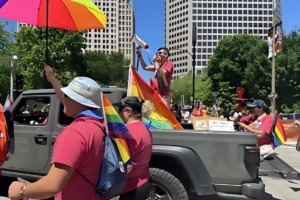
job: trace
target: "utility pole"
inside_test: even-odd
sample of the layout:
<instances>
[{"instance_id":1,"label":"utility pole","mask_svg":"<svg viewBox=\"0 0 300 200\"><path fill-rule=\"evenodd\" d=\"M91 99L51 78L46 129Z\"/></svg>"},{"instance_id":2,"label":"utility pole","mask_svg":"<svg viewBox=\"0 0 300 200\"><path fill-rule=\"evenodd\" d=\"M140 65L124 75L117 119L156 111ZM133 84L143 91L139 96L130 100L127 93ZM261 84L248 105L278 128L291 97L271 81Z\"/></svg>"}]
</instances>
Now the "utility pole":
<instances>
[{"instance_id":1,"label":"utility pole","mask_svg":"<svg viewBox=\"0 0 300 200\"><path fill-rule=\"evenodd\" d=\"M197 27L194 26L193 28L192 35L193 52L193 57L192 55L193 59L192 63L193 65L193 99L192 104L194 108L195 96L195 70L196 60L195 62L196 57L195 52L196 54L196 47L195 49L197 38Z\"/></svg>"},{"instance_id":2,"label":"utility pole","mask_svg":"<svg viewBox=\"0 0 300 200\"><path fill-rule=\"evenodd\" d=\"M271 93L271 101L272 109L271 109L273 114L274 114L276 109L276 105L275 100L276 102L275 85L275 72L276 74L275 67L275 42L276 24L276 8L274 8L273 13L273 22L272 45L272 76Z\"/></svg>"},{"instance_id":3,"label":"utility pole","mask_svg":"<svg viewBox=\"0 0 300 200\"><path fill-rule=\"evenodd\" d=\"M15 100L13 99L14 97L13 93L14 89L14 61L12 56L11 61L11 80L10 93L10 97L12 102Z\"/></svg>"}]
</instances>

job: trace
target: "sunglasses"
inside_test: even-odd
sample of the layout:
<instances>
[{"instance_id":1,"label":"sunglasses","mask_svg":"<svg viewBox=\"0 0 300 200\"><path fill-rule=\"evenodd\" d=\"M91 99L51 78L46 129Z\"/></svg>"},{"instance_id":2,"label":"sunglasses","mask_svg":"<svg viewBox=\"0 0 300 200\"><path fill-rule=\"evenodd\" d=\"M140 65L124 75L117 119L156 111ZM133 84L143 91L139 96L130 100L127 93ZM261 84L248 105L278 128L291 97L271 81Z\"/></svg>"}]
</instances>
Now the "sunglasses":
<instances>
[{"instance_id":1,"label":"sunglasses","mask_svg":"<svg viewBox=\"0 0 300 200\"><path fill-rule=\"evenodd\" d=\"M157 55L161 55L162 54L167 55L167 53L165 52L158 52Z\"/></svg>"},{"instance_id":2,"label":"sunglasses","mask_svg":"<svg viewBox=\"0 0 300 200\"><path fill-rule=\"evenodd\" d=\"M119 107L119 113L122 113L120 112L126 108L124 107Z\"/></svg>"}]
</instances>

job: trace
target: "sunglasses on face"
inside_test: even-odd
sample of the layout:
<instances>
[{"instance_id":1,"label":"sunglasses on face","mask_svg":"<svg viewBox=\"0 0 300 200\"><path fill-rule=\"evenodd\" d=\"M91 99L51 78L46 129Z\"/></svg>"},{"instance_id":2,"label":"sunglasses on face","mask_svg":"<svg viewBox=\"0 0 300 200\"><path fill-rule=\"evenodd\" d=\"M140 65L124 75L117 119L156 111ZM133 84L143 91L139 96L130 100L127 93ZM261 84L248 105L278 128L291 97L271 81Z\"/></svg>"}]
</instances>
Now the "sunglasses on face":
<instances>
[{"instance_id":1,"label":"sunglasses on face","mask_svg":"<svg viewBox=\"0 0 300 200\"><path fill-rule=\"evenodd\" d=\"M126 108L124 107L119 107L119 113L122 113L120 112Z\"/></svg>"},{"instance_id":2,"label":"sunglasses on face","mask_svg":"<svg viewBox=\"0 0 300 200\"><path fill-rule=\"evenodd\" d=\"M161 55L162 54L167 55L167 53L165 52L158 52L157 55Z\"/></svg>"}]
</instances>

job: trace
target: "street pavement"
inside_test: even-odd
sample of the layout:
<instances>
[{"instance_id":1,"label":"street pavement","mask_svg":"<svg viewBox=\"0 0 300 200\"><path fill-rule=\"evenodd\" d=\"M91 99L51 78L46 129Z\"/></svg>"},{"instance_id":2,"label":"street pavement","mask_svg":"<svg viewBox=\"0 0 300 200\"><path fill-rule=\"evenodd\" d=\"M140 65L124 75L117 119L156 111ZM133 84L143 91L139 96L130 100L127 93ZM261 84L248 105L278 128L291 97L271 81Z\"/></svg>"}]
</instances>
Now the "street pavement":
<instances>
[{"instance_id":1,"label":"street pavement","mask_svg":"<svg viewBox=\"0 0 300 200\"><path fill-rule=\"evenodd\" d=\"M262 177L262 179L266 187L266 195L265 197L260 199L261 200L299 200L300 198L300 184L299 180L291 181L280 179L268 177ZM295 149L296 143L294 142L287 142L287 144L277 148L275 151L282 160L283 160L292 167L299 172L300 172L300 152L296 151Z\"/></svg>"}]
</instances>

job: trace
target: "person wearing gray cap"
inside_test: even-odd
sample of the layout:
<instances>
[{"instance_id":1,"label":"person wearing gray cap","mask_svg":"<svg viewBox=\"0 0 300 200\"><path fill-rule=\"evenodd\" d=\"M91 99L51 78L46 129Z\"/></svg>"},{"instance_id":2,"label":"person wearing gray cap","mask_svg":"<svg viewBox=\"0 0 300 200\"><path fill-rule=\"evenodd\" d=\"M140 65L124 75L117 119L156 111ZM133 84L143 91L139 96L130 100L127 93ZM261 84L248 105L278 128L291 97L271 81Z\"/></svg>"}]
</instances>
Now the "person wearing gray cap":
<instances>
[{"instance_id":1,"label":"person wearing gray cap","mask_svg":"<svg viewBox=\"0 0 300 200\"><path fill-rule=\"evenodd\" d=\"M104 151L104 122L101 109L99 111L101 104L101 93L99 85L92 79L85 77L78 77L73 79L65 89L56 78L53 69L49 66L45 66L44 70L48 81L51 83L56 92L58 98L64 106L64 112L68 117L72 117L76 120L67 127L62 130L57 139L53 148L52 166L48 174L37 182L26 185L20 182L13 182L9 189L9 198L14 199L22 199L26 197L34 199L46 199L55 196L55 200L96 199L96 195L95 188L89 184L79 173L83 174L90 182L96 185L100 174Z\"/></svg>"},{"instance_id":2,"label":"person wearing gray cap","mask_svg":"<svg viewBox=\"0 0 300 200\"><path fill-rule=\"evenodd\" d=\"M274 146L272 142L271 136L272 132L273 124L272 120L268 115L270 111L268 107L263 100L256 100L252 103L247 105L250 107L254 109L254 114L241 118L241 123L237 123L246 131L254 132L256 134L257 140L257 144L260 148L261 160L265 159L265 158L274 153Z\"/></svg>"},{"instance_id":3,"label":"person wearing gray cap","mask_svg":"<svg viewBox=\"0 0 300 200\"><path fill-rule=\"evenodd\" d=\"M127 182L120 196L120 200L143 200L147 199L151 189L150 176L149 164L151 156L152 150L152 136L150 132L146 127L142 119L143 116L146 117L144 114L146 110L150 110L146 107L149 107L149 101L143 102L137 97L133 96L129 96L121 100L121 102L115 103L112 105L119 108L119 112L120 116L126 125L129 131L133 137L136 143L128 143L130 154L132 161L136 164L128 168Z\"/></svg>"}]
</instances>

